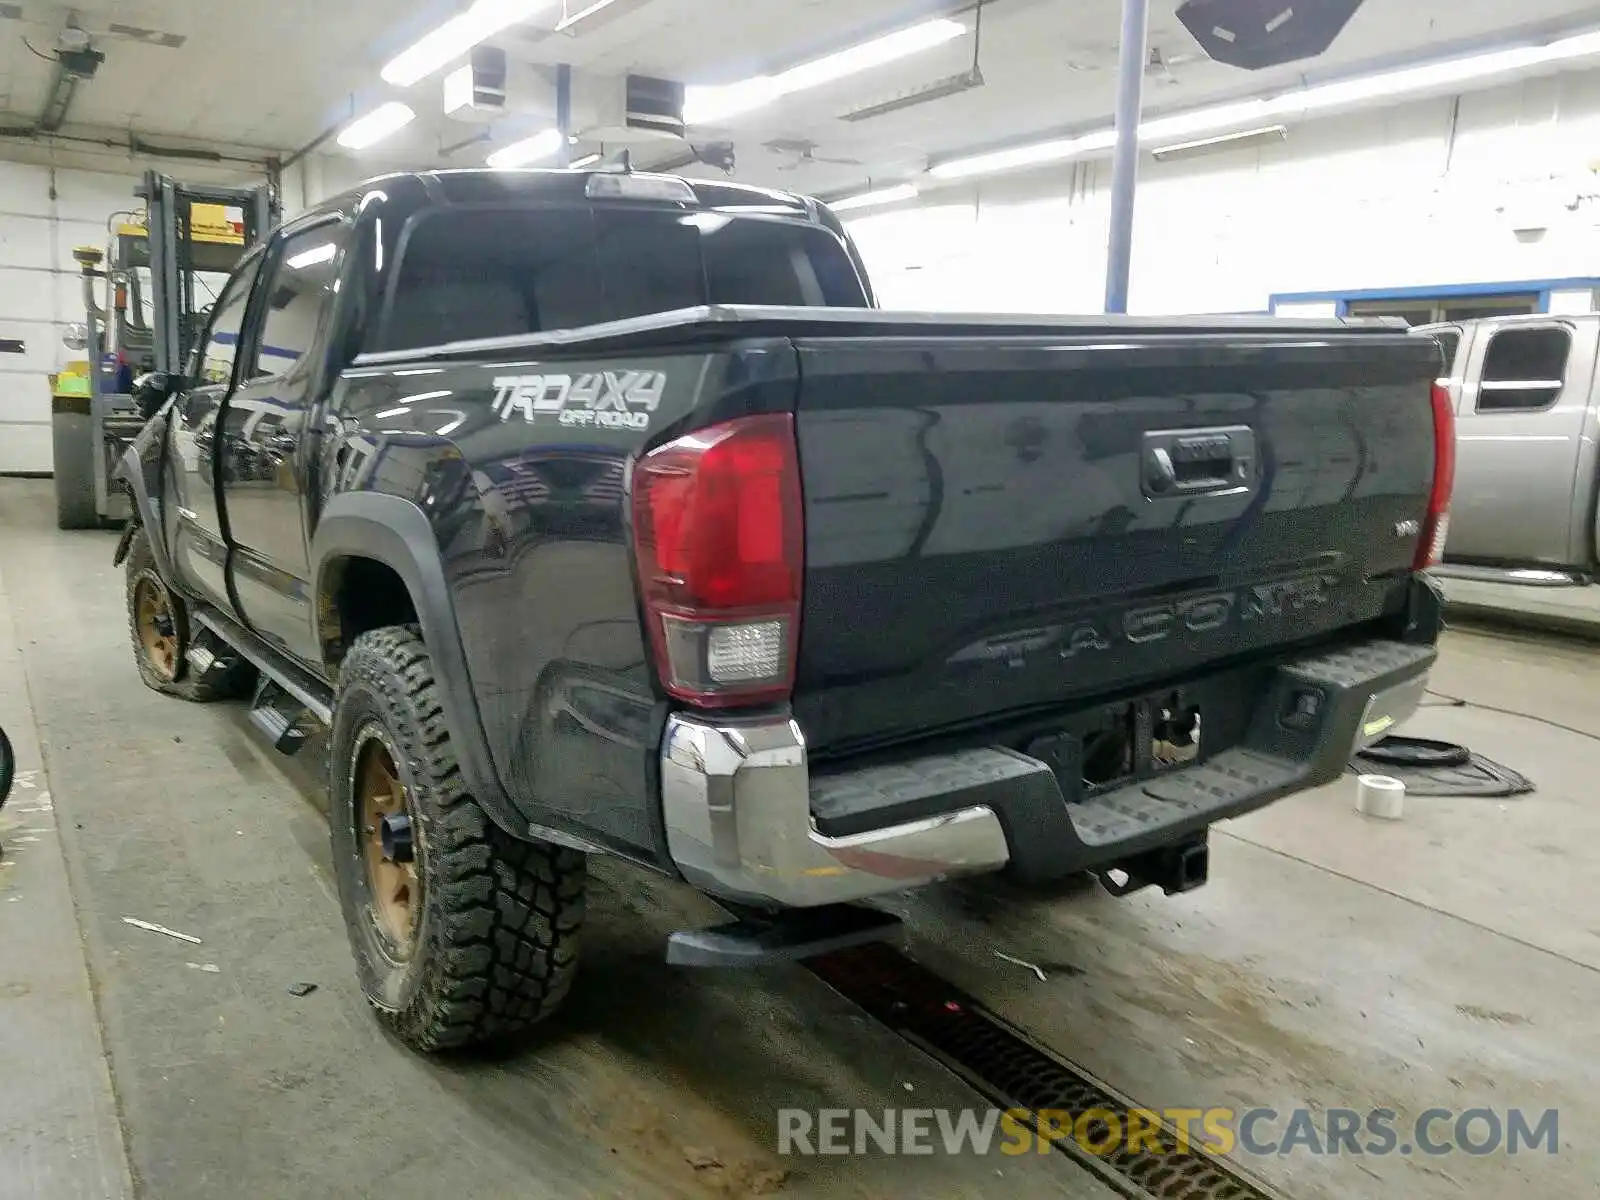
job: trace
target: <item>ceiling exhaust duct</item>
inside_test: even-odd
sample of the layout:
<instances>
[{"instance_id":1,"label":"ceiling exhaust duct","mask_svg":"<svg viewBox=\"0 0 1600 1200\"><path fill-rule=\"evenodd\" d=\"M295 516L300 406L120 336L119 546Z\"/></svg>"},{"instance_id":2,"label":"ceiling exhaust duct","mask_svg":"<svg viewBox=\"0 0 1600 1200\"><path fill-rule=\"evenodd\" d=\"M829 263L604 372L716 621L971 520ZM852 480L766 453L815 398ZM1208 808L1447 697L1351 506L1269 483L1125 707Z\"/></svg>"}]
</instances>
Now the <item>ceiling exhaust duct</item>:
<instances>
[{"instance_id":1,"label":"ceiling exhaust duct","mask_svg":"<svg viewBox=\"0 0 1600 1200\"><path fill-rule=\"evenodd\" d=\"M574 71L573 76L573 113L582 115L574 131L587 141L624 146L663 142L682 143L686 132L684 118L684 85L676 81L640 75L629 75L622 79L595 73Z\"/></svg>"},{"instance_id":2,"label":"ceiling exhaust duct","mask_svg":"<svg viewBox=\"0 0 1600 1200\"><path fill-rule=\"evenodd\" d=\"M462 120L490 120L505 113L508 93L507 74L507 57L505 51L492 46L480 45L472 49L467 63L445 76L443 83L444 110L447 115Z\"/></svg>"},{"instance_id":3,"label":"ceiling exhaust duct","mask_svg":"<svg viewBox=\"0 0 1600 1200\"><path fill-rule=\"evenodd\" d=\"M625 120L628 128L682 138L685 133L684 107L685 101L685 89L683 83L650 77L630 74L625 81Z\"/></svg>"}]
</instances>

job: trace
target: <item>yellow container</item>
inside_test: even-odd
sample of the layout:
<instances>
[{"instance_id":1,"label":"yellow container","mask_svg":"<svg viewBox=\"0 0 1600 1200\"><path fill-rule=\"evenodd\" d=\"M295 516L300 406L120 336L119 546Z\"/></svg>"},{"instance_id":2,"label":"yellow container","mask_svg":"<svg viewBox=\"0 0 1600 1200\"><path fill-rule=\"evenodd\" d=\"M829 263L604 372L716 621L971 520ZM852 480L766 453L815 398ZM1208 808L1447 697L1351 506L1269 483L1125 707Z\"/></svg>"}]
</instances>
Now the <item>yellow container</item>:
<instances>
[{"instance_id":1,"label":"yellow container","mask_svg":"<svg viewBox=\"0 0 1600 1200\"><path fill-rule=\"evenodd\" d=\"M91 396L91 383L88 363L83 360L76 360L68 363L59 373L52 374L49 378L53 397L71 398Z\"/></svg>"}]
</instances>

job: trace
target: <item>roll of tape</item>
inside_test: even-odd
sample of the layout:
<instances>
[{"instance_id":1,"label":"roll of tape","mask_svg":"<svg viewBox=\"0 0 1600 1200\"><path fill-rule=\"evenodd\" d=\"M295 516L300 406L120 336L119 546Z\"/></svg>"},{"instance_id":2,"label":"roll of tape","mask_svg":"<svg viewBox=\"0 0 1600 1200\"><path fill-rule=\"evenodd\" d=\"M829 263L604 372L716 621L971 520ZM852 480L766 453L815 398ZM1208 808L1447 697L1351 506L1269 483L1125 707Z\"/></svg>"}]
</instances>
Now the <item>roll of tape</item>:
<instances>
[{"instance_id":1,"label":"roll of tape","mask_svg":"<svg viewBox=\"0 0 1600 1200\"><path fill-rule=\"evenodd\" d=\"M1403 816L1405 786L1403 782L1392 777L1377 775L1361 775L1357 781L1357 791L1356 808L1359 813L1381 819L1398 820Z\"/></svg>"}]
</instances>

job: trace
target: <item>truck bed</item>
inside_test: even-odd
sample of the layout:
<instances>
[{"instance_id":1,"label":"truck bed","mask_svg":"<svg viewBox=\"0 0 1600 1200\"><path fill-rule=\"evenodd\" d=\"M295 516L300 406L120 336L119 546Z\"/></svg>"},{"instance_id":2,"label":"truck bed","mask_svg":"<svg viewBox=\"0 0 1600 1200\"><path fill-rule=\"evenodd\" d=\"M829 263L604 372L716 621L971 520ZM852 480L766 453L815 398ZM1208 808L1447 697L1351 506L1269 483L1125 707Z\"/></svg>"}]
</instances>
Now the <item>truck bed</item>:
<instances>
[{"instance_id":1,"label":"truck bed","mask_svg":"<svg viewBox=\"0 0 1600 1200\"><path fill-rule=\"evenodd\" d=\"M1394 322L1208 318L1010 317L712 306L569 330L362 356L345 375L340 407L414 446L452 445L438 479L460 475L448 556L465 651L492 753L509 787L535 795L610 844L639 844L638 815L588 794L603 777L618 797L642 785L651 707L662 699L658 669L644 640L629 507L629 463L696 430L759 413L792 419L802 495L804 558L791 708L816 770L964 744L1023 746L1052 730L1085 745L1138 712L1161 714L1158 689L1178 720L1197 710L1205 758L1237 744L1252 705L1216 681L1224 671L1261 672L1298 654L1327 652L1393 624L1406 606L1435 464L1430 384L1438 369L1437 348ZM633 715L603 740L532 750L566 719L546 707L552 679L595 667ZM657 401L606 413L579 381L630 374L660 383ZM1114 732L1108 744L1149 746L1148 732ZM1114 763L1092 774L1110 784L1122 776ZM581 577L545 564L582 560Z\"/></svg>"}]
</instances>

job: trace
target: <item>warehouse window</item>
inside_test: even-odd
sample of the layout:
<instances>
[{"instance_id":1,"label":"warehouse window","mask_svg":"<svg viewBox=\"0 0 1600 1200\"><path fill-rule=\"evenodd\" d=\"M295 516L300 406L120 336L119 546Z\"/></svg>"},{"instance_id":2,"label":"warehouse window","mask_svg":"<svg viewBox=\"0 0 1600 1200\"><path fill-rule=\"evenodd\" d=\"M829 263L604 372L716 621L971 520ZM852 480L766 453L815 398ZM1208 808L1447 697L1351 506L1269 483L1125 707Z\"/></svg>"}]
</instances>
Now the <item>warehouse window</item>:
<instances>
[{"instance_id":1,"label":"warehouse window","mask_svg":"<svg viewBox=\"0 0 1600 1200\"><path fill-rule=\"evenodd\" d=\"M1553 404L1562 388L1571 339L1568 331L1562 327L1505 328L1493 334L1484 357L1477 407L1479 412L1539 410Z\"/></svg>"},{"instance_id":2,"label":"warehouse window","mask_svg":"<svg viewBox=\"0 0 1600 1200\"><path fill-rule=\"evenodd\" d=\"M1540 297L1537 292L1464 295L1418 296L1390 299L1352 300L1347 303L1346 314L1353 317L1400 316L1413 326L1495 316L1530 314L1540 311Z\"/></svg>"}]
</instances>

